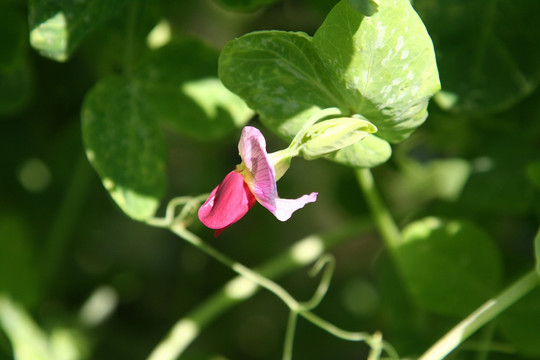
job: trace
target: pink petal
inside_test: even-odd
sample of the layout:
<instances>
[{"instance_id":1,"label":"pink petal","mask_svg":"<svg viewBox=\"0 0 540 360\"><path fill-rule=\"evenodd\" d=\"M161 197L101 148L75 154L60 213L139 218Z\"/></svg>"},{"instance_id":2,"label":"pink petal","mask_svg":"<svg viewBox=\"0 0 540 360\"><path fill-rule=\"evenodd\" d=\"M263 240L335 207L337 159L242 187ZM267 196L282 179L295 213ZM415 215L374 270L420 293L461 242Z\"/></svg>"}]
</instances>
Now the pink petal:
<instances>
[{"instance_id":1,"label":"pink petal","mask_svg":"<svg viewBox=\"0 0 540 360\"><path fill-rule=\"evenodd\" d=\"M304 195L297 199L286 199L276 198L275 201L276 205L276 209L272 212L278 220L283 221L288 220L295 211L299 209L304 207L304 205L308 203L315 202L317 198L318 193L314 192L308 195Z\"/></svg>"},{"instance_id":2,"label":"pink petal","mask_svg":"<svg viewBox=\"0 0 540 360\"><path fill-rule=\"evenodd\" d=\"M275 172L273 164L269 160L266 151L266 143L264 138L260 131L254 127L246 126L243 129L240 141L238 146L240 155L246 168L250 174L246 177L246 181L258 202L272 212L276 210L277 187L275 177Z\"/></svg>"},{"instance_id":3,"label":"pink petal","mask_svg":"<svg viewBox=\"0 0 540 360\"><path fill-rule=\"evenodd\" d=\"M244 180L244 177L239 173L235 171L231 171L225 178L212 192L207 200L199 209L198 214L200 221L206 226L212 229L217 229L215 236L218 236L223 230L243 217L254 204L256 200Z\"/></svg>"}]
</instances>

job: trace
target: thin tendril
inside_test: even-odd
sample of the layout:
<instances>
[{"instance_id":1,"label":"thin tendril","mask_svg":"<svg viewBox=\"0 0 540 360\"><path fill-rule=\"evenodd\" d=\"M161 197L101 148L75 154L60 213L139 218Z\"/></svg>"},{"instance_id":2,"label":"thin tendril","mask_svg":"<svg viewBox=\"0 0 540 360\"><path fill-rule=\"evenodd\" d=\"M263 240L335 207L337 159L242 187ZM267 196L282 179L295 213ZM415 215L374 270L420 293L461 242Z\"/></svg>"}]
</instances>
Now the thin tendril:
<instances>
[{"instance_id":1,"label":"thin tendril","mask_svg":"<svg viewBox=\"0 0 540 360\"><path fill-rule=\"evenodd\" d=\"M333 256L329 254L326 254L319 258L309 273L310 276L316 276L324 268L324 272L321 278L319 285L312 298L305 302L301 303L302 308L306 310L311 310L318 306L324 297L328 290L335 267L335 260Z\"/></svg>"},{"instance_id":2,"label":"thin tendril","mask_svg":"<svg viewBox=\"0 0 540 360\"><path fill-rule=\"evenodd\" d=\"M195 246L208 255L240 275L273 293L281 299L291 311L291 316L295 320L289 319L288 332L283 356L287 356L287 352L292 353L292 345L297 316L300 315L313 324L340 339L352 341L364 341L369 345L374 344L372 335L362 332L351 332L342 329L314 314L310 310L319 304L328 289L335 265L335 261L331 255L325 255L319 259L312 270L315 275L324 269L321 281L313 297L305 303L300 303L282 287L273 281L263 276L240 263L233 260L205 242L200 238L186 229L185 224L186 218L191 212L207 195L202 195L195 198L182 197L171 200L166 210L165 218L154 218L147 220L147 224L157 227L166 228L181 238ZM185 205L178 216L174 216L177 206ZM185 210L186 206L191 209Z\"/></svg>"}]
</instances>

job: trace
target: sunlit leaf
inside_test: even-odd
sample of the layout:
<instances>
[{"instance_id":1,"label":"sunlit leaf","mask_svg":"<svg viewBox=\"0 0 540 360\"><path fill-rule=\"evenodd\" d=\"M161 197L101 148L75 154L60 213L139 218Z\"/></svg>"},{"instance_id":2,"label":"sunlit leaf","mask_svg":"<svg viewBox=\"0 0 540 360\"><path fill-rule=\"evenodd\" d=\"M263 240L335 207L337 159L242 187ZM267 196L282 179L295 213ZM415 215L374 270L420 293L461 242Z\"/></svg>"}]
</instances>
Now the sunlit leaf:
<instances>
[{"instance_id":1,"label":"sunlit leaf","mask_svg":"<svg viewBox=\"0 0 540 360\"><path fill-rule=\"evenodd\" d=\"M253 110L261 115L261 119L270 129L287 138L293 138L308 118L319 110L339 105L340 109L346 106L344 100L333 86L328 74L311 43L311 36L298 32L262 31L247 34L228 43L221 53L219 64L219 76L226 86L245 100Z\"/></svg>"},{"instance_id":2,"label":"sunlit leaf","mask_svg":"<svg viewBox=\"0 0 540 360\"><path fill-rule=\"evenodd\" d=\"M438 75L431 41L422 23L410 5L409 1L401 0L392 5L384 2L373 16L366 17L352 8L347 0L343 0L335 6L313 38L303 33L268 31L251 33L228 43L220 56L219 75L225 85L244 99L260 116L265 125L283 137L289 139L295 135L310 116L324 108L337 107L346 115L360 114L378 127L379 131L376 136L387 141L401 141L426 119L428 99L439 89ZM335 155L352 167L364 162L374 164L389 157L388 146L381 145L381 141L375 143L378 149L371 149L366 145L367 151L360 156L369 155L370 150L379 155L384 152L384 156L358 161L356 148L346 149L347 154Z\"/></svg>"},{"instance_id":3,"label":"sunlit leaf","mask_svg":"<svg viewBox=\"0 0 540 360\"><path fill-rule=\"evenodd\" d=\"M403 242L395 251L398 267L409 290L416 301L426 309L439 313L453 315L464 315L473 310L492 295L498 288L501 277L501 265L500 254L488 234L470 223L459 221L444 221L433 217L429 217L409 224L403 231Z\"/></svg>"},{"instance_id":4,"label":"sunlit leaf","mask_svg":"<svg viewBox=\"0 0 540 360\"><path fill-rule=\"evenodd\" d=\"M80 42L88 33L110 17L118 13L130 1L126 0L109 1L105 0L88 0L84 1L72 0L30 0L29 20L31 29L30 40L31 45L44 56L59 61L66 61Z\"/></svg>"},{"instance_id":5,"label":"sunlit leaf","mask_svg":"<svg viewBox=\"0 0 540 360\"><path fill-rule=\"evenodd\" d=\"M86 97L82 110L82 130L88 158L100 176L104 185L118 205L127 215L135 219L142 220L154 215L165 189L165 145L158 125L153 116L143 92L134 82L120 78L109 78L97 84Z\"/></svg>"},{"instance_id":6,"label":"sunlit leaf","mask_svg":"<svg viewBox=\"0 0 540 360\"><path fill-rule=\"evenodd\" d=\"M245 124L252 117L252 112L239 97L235 95L225 88L217 77L217 68L218 52L198 40L192 39L173 43L151 52L136 74L136 81L141 84L141 91L145 91L145 98L156 119L167 123L180 132L202 140L208 140L221 136Z\"/></svg>"},{"instance_id":7,"label":"sunlit leaf","mask_svg":"<svg viewBox=\"0 0 540 360\"><path fill-rule=\"evenodd\" d=\"M379 130L377 136L392 142L403 140L427 118L427 106L429 99L440 87L432 42L422 22L408 1L396 0L393 4L389 1L382 1L377 12L372 16L366 17L351 9L347 1L341 1L330 13L313 38L313 44L342 95L347 101L348 110L360 114L376 125Z\"/></svg>"}]
</instances>

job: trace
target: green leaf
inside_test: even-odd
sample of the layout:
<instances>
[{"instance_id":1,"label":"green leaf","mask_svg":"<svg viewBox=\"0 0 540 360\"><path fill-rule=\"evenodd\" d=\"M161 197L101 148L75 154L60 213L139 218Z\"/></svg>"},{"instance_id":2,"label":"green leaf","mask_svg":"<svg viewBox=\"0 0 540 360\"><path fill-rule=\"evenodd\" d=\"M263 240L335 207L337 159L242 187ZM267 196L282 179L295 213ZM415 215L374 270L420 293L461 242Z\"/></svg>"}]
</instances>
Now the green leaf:
<instances>
[{"instance_id":1,"label":"green leaf","mask_svg":"<svg viewBox=\"0 0 540 360\"><path fill-rule=\"evenodd\" d=\"M505 110L515 104L537 88L540 78L540 48L538 44L538 22L537 15L540 11L540 2L527 0L505 1L478 1L472 2L465 0L451 1L416 0L414 3L429 30L437 50L439 67L444 92L435 98L441 107L455 112L481 113Z\"/></svg>"},{"instance_id":2,"label":"green leaf","mask_svg":"<svg viewBox=\"0 0 540 360\"><path fill-rule=\"evenodd\" d=\"M390 157L392 153L392 149L389 143L373 135L369 135L353 145L347 147L327 156L328 159L344 165L356 167L374 167L387 161Z\"/></svg>"},{"instance_id":3,"label":"green leaf","mask_svg":"<svg viewBox=\"0 0 540 360\"><path fill-rule=\"evenodd\" d=\"M30 0L29 20L31 29L30 40L31 45L43 55L57 61L66 61L81 41L95 28L103 22L119 12L130 1L126 0L109 1L105 0L88 0L84 1L70 0Z\"/></svg>"},{"instance_id":4,"label":"green leaf","mask_svg":"<svg viewBox=\"0 0 540 360\"><path fill-rule=\"evenodd\" d=\"M204 141L221 136L245 124L251 117L253 113L239 97L233 94L222 85L216 74L217 51L194 39L172 43L149 53L139 68L129 78L109 78L100 82L87 96L82 110L83 134L88 156L110 194L123 211L129 216L138 220L146 219L154 214L165 188L165 145L159 128L161 123L165 123L182 133Z\"/></svg>"},{"instance_id":5,"label":"green leaf","mask_svg":"<svg viewBox=\"0 0 540 360\"><path fill-rule=\"evenodd\" d=\"M38 297L38 281L34 264L36 263L35 253L31 237L28 231L29 225L20 217L16 215L3 213L0 217L0 290L5 293L8 293L26 305L32 305Z\"/></svg>"},{"instance_id":6,"label":"green leaf","mask_svg":"<svg viewBox=\"0 0 540 360\"><path fill-rule=\"evenodd\" d=\"M265 125L278 134L288 139L293 138L307 119L320 110L332 107L344 108L345 104L332 84L327 72L311 44L311 38L303 32L262 31L247 34L228 43L222 51L219 61L219 77L228 88L245 100L249 107L259 114Z\"/></svg>"},{"instance_id":7,"label":"green leaf","mask_svg":"<svg viewBox=\"0 0 540 360\"><path fill-rule=\"evenodd\" d=\"M208 140L222 136L243 125L252 117L253 113L240 98L225 88L217 77L217 71L216 66L219 55L217 51L194 39L186 40L170 44L151 52L135 75L136 79L141 85L141 90L145 92L145 97L156 118L169 124L175 129L181 133L189 135L200 140Z\"/></svg>"},{"instance_id":8,"label":"green leaf","mask_svg":"<svg viewBox=\"0 0 540 360\"><path fill-rule=\"evenodd\" d=\"M473 310L494 293L498 287L501 276L501 260L497 249L488 234L470 223L459 221L443 221L432 216L409 224L403 231L403 242L395 251L396 260L405 282L415 300L426 309L435 312L448 315L464 315Z\"/></svg>"},{"instance_id":9,"label":"green leaf","mask_svg":"<svg viewBox=\"0 0 540 360\"><path fill-rule=\"evenodd\" d=\"M431 41L422 23L407 0L399 0L392 6L385 1L371 17L365 17L350 6L348 0L342 0L331 12L313 38L303 33L272 31L250 33L228 43L222 51L219 64L219 76L226 86L245 100L248 105L259 114L265 125L282 137L290 140L314 113L329 107L339 107L345 116L361 115L378 127L379 131L376 136L385 140L373 141L378 147L364 152L354 145L349 149L342 150L345 154L335 156L352 167L362 163L376 164L390 154L384 150L384 156L369 160L357 158L372 153L381 154L381 148L388 149L381 141L401 141L426 119L428 99L440 88Z\"/></svg>"},{"instance_id":10,"label":"green leaf","mask_svg":"<svg viewBox=\"0 0 540 360\"><path fill-rule=\"evenodd\" d=\"M313 44L341 93L347 102L347 110L360 114L376 125L379 131L376 135L390 142L402 141L427 118L427 105L430 97L440 89L438 74L432 42L422 22L411 6L409 0L396 0L393 4L389 1L381 2L378 12L369 17L365 17L360 13L352 9L347 1L341 1L330 13L313 38Z\"/></svg>"},{"instance_id":11,"label":"green leaf","mask_svg":"<svg viewBox=\"0 0 540 360\"><path fill-rule=\"evenodd\" d=\"M143 220L154 215L165 188L165 145L158 124L154 119L144 94L136 84L124 78L113 77L104 80L97 84L87 95L82 108L82 132L88 158L98 173L104 185L118 205L129 216L138 220Z\"/></svg>"}]
</instances>

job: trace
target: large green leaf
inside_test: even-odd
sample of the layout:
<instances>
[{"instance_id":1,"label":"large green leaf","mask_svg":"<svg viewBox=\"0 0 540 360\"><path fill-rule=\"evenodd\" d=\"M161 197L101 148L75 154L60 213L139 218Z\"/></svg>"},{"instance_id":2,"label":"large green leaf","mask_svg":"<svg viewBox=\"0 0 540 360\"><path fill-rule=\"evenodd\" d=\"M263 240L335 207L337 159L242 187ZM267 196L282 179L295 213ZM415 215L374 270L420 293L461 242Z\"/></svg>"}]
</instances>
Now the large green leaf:
<instances>
[{"instance_id":1,"label":"large green leaf","mask_svg":"<svg viewBox=\"0 0 540 360\"><path fill-rule=\"evenodd\" d=\"M219 64L219 75L225 85L243 98L252 109L259 113L264 124L284 138L291 139L314 113L327 107L338 107L346 115L360 114L378 127L379 131L376 136L387 141L399 141L405 138L426 119L428 99L440 88L431 41L422 23L407 0L397 0L394 5L384 1L372 16L367 17L352 8L347 0L343 0L335 6L313 38L303 33L272 31L250 33L228 43L222 52ZM362 147L352 146L334 157L351 166L369 166L389 158L389 146L380 144L382 140L371 142L378 148L372 149L367 144ZM363 159L370 151L376 154L385 154L371 160Z\"/></svg>"},{"instance_id":2,"label":"large green leaf","mask_svg":"<svg viewBox=\"0 0 540 360\"><path fill-rule=\"evenodd\" d=\"M130 0L117 0L113 1L103 0L87 0L83 1L73 0L30 0L29 20L31 29L30 38L30 44L44 56L59 61L66 61L83 38L87 36L89 32L123 8Z\"/></svg>"},{"instance_id":3,"label":"large green leaf","mask_svg":"<svg viewBox=\"0 0 540 360\"><path fill-rule=\"evenodd\" d=\"M219 62L219 76L226 86L245 100L254 111L260 114L261 118L269 128L285 138L293 138L310 116L322 109L334 106L344 108L346 104L332 84L332 80L324 67L311 43L311 37L301 32L261 31L247 34L228 43L221 54Z\"/></svg>"},{"instance_id":4,"label":"large green leaf","mask_svg":"<svg viewBox=\"0 0 540 360\"><path fill-rule=\"evenodd\" d=\"M245 124L251 117L253 113L240 98L224 87L217 77L217 70L216 66L219 55L217 51L194 39L187 39L167 45L151 52L135 75L136 81L140 83L145 94L145 98L157 120L164 121L180 132L202 140L208 140L221 136Z\"/></svg>"},{"instance_id":5,"label":"large green leaf","mask_svg":"<svg viewBox=\"0 0 540 360\"><path fill-rule=\"evenodd\" d=\"M488 234L468 222L456 221L444 221L433 217L429 217L409 224L403 231L403 242L394 250L399 270L414 299L425 308L438 313L454 315L464 315L473 310L492 295L498 288L502 272L500 256L497 249Z\"/></svg>"},{"instance_id":6,"label":"large green leaf","mask_svg":"<svg viewBox=\"0 0 540 360\"><path fill-rule=\"evenodd\" d=\"M540 2L525 0L500 1L492 0L475 1L459 0L448 1L428 0L415 0L414 3L429 30L434 42L438 57L439 68L444 92L449 96L436 98L441 106L453 111L479 113L504 110L529 94L537 87L540 80L540 48L538 44L538 14L540 10Z\"/></svg>"},{"instance_id":7,"label":"large green leaf","mask_svg":"<svg viewBox=\"0 0 540 360\"><path fill-rule=\"evenodd\" d=\"M121 209L129 216L138 220L143 220L153 215L165 190L165 145L160 130L160 124L171 125L175 130L201 140L207 140L221 136L245 124L252 115L252 110L237 96L225 88L217 77L216 68L218 53L196 39L179 41L150 52L141 65L129 78L116 77L103 80L87 95L82 111L83 135L88 157L100 176L104 185Z\"/></svg>"},{"instance_id":8,"label":"large green leaf","mask_svg":"<svg viewBox=\"0 0 540 360\"><path fill-rule=\"evenodd\" d=\"M92 89L85 99L82 110L82 130L88 158L100 176L104 185L121 209L132 218L142 220L154 215L165 188L165 147L158 123L154 120L143 93L136 83L122 78L113 77L102 81Z\"/></svg>"},{"instance_id":9,"label":"large green leaf","mask_svg":"<svg viewBox=\"0 0 540 360\"><path fill-rule=\"evenodd\" d=\"M402 141L427 118L427 105L430 97L439 90L440 86L432 42L422 22L407 0L397 0L393 2L381 1L377 12L372 16L367 17L352 9L347 1L341 1L330 13L313 38L313 44L340 92L347 102L347 109L341 109L360 114L378 127L378 136L391 142Z\"/></svg>"}]
</instances>

